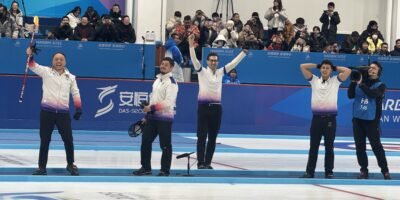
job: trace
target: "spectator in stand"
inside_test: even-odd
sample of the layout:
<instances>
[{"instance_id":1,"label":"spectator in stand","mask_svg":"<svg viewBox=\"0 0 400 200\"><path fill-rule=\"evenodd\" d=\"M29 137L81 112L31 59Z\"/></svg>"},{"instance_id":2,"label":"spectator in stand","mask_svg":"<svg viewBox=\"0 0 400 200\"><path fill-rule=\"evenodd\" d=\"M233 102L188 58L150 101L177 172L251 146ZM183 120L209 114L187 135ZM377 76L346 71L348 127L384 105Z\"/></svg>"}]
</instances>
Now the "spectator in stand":
<instances>
[{"instance_id":1,"label":"spectator in stand","mask_svg":"<svg viewBox=\"0 0 400 200\"><path fill-rule=\"evenodd\" d=\"M360 39L359 44L360 44L365 41L366 41L369 36L374 32L376 32L378 36L378 38L384 41L383 35L381 33L378 29L378 23L376 21L372 20L371 20L368 25L366 30L363 31L360 37Z\"/></svg>"},{"instance_id":2,"label":"spectator in stand","mask_svg":"<svg viewBox=\"0 0 400 200\"><path fill-rule=\"evenodd\" d=\"M359 42L359 37L360 37L358 32L356 31L354 31L350 34L352 35L347 36L346 38L342 43L340 52L342 53L351 54L356 54L359 49L359 45L358 40Z\"/></svg>"},{"instance_id":3,"label":"spectator in stand","mask_svg":"<svg viewBox=\"0 0 400 200\"><path fill-rule=\"evenodd\" d=\"M294 33L294 27L290 20L286 20L285 22L285 26L282 32L283 37L284 39L284 41L288 46L294 38L295 34Z\"/></svg>"},{"instance_id":4,"label":"spectator in stand","mask_svg":"<svg viewBox=\"0 0 400 200\"><path fill-rule=\"evenodd\" d=\"M88 20L90 25L94 28L97 23L97 22L100 18L99 14L98 13L93 7L94 6L89 6L86 11L84 15L83 16L83 17L87 17Z\"/></svg>"},{"instance_id":5,"label":"spectator in stand","mask_svg":"<svg viewBox=\"0 0 400 200\"><path fill-rule=\"evenodd\" d=\"M241 20L240 19L240 15L238 13L234 13L231 19L234 23L234 30L238 33L240 33L241 32L243 28L243 24Z\"/></svg>"},{"instance_id":6,"label":"spectator in stand","mask_svg":"<svg viewBox=\"0 0 400 200\"><path fill-rule=\"evenodd\" d=\"M332 45L332 52L337 54L340 53L340 47L337 42L333 42Z\"/></svg>"},{"instance_id":7,"label":"spectator in stand","mask_svg":"<svg viewBox=\"0 0 400 200\"><path fill-rule=\"evenodd\" d=\"M296 19L296 23L294 24L294 28L295 34L298 32L303 32L303 31L307 32L307 25L306 27L304 18L300 18L302 17Z\"/></svg>"},{"instance_id":8,"label":"spectator in stand","mask_svg":"<svg viewBox=\"0 0 400 200\"><path fill-rule=\"evenodd\" d=\"M298 37L298 38L295 43L291 49L292 52L310 52L310 47L307 43L305 39L301 37Z\"/></svg>"},{"instance_id":9,"label":"spectator in stand","mask_svg":"<svg viewBox=\"0 0 400 200\"><path fill-rule=\"evenodd\" d=\"M211 19L207 19L205 23L200 32L199 46L202 48L205 47L211 47L212 45L212 44L218 35L217 31L215 30L217 26L213 26L213 23Z\"/></svg>"},{"instance_id":10,"label":"spectator in stand","mask_svg":"<svg viewBox=\"0 0 400 200\"><path fill-rule=\"evenodd\" d=\"M228 47L227 42L224 36L219 34L215 40L214 41L212 45L212 48L229 48L229 45Z\"/></svg>"},{"instance_id":11,"label":"spectator in stand","mask_svg":"<svg viewBox=\"0 0 400 200\"><path fill-rule=\"evenodd\" d=\"M89 22L88 18L84 16L81 20L81 23L77 25L74 31L73 38L74 40L83 41L94 41L95 39L95 32L94 27L89 24Z\"/></svg>"},{"instance_id":12,"label":"spectator in stand","mask_svg":"<svg viewBox=\"0 0 400 200\"><path fill-rule=\"evenodd\" d=\"M272 39L272 43L270 43L267 47L266 45L266 50L270 50L283 51L287 51L288 49L288 45L284 42L282 34L277 34L273 35L271 39Z\"/></svg>"},{"instance_id":13,"label":"spectator in stand","mask_svg":"<svg viewBox=\"0 0 400 200\"><path fill-rule=\"evenodd\" d=\"M302 31L296 32L295 36L294 37L290 42L288 47L290 48L287 48L291 50L294 46L295 46L298 41L296 41L300 38L304 40L304 45L309 46L304 50L307 50L308 53L310 50L309 42L310 38L309 40L310 37L306 31L305 29L304 31ZM302 41L299 42L302 43Z\"/></svg>"},{"instance_id":14,"label":"spectator in stand","mask_svg":"<svg viewBox=\"0 0 400 200\"><path fill-rule=\"evenodd\" d=\"M174 66L172 70L172 77L178 82L184 82L183 72L182 68L183 62L183 57L177 45L181 43L181 41L179 35L175 33L173 33L169 39L165 42L164 46L166 51L165 52L165 57L167 57L171 58L174 62Z\"/></svg>"},{"instance_id":15,"label":"spectator in stand","mask_svg":"<svg viewBox=\"0 0 400 200\"><path fill-rule=\"evenodd\" d=\"M259 14L257 12L253 12L252 15L251 19L246 22L247 23L245 24L250 26L252 31L257 38L263 40L264 38L264 28L262 23L259 18Z\"/></svg>"},{"instance_id":16,"label":"spectator in stand","mask_svg":"<svg viewBox=\"0 0 400 200\"><path fill-rule=\"evenodd\" d=\"M98 29L96 33L96 41L105 42L116 42L118 38L117 33L117 32L114 25L111 20L111 17L108 15L104 15L104 16L102 19L102 23L103 23Z\"/></svg>"},{"instance_id":17,"label":"spectator in stand","mask_svg":"<svg viewBox=\"0 0 400 200\"><path fill-rule=\"evenodd\" d=\"M369 44L367 41L363 41L360 47L360 48L357 53L358 54L370 55L371 53L368 48Z\"/></svg>"},{"instance_id":18,"label":"spectator in stand","mask_svg":"<svg viewBox=\"0 0 400 200\"><path fill-rule=\"evenodd\" d=\"M340 22L340 18L338 12L334 11L335 7L335 5L333 2L329 2L328 5L328 10L324 10L323 13L320 18L320 22L322 23L322 35L326 38L328 42L336 42L337 26Z\"/></svg>"},{"instance_id":19,"label":"spectator in stand","mask_svg":"<svg viewBox=\"0 0 400 200\"><path fill-rule=\"evenodd\" d=\"M110 10L110 13L109 14L114 25L117 25L121 23L121 12L120 5L118 4L114 4Z\"/></svg>"},{"instance_id":20,"label":"spectator in stand","mask_svg":"<svg viewBox=\"0 0 400 200\"><path fill-rule=\"evenodd\" d=\"M223 83L228 84L240 84L240 82L238 78L236 69L232 69L228 74L224 76L224 78Z\"/></svg>"},{"instance_id":21,"label":"spectator in stand","mask_svg":"<svg viewBox=\"0 0 400 200\"><path fill-rule=\"evenodd\" d=\"M168 36L175 32L176 27L182 25L181 19L182 15L180 11L175 11L174 16L169 19L166 25L166 33Z\"/></svg>"},{"instance_id":22,"label":"spectator in stand","mask_svg":"<svg viewBox=\"0 0 400 200\"><path fill-rule=\"evenodd\" d=\"M250 49L259 50L263 49L263 42L259 39L256 38L253 32L250 32L248 36L245 38L245 42L244 43L241 47L241 48L246 49Z\"/></svg>"},{"instance_id":23,"label":"spectator in stand","mask_svg":"<svg viewBox=\"0 0 400 200\"><path fill-rule=\"evenodd\" d=\"M208 18L202 10L197 10L195 13L195 17L194 15L192 23L197 26L200 31L201 29L204 25L204 24Z\"/></svg>"},{"instance_id":24,"label":"spectator in stand","mask_svg":"<svg viewBox=\"0 0 400 200\"><path fill-rule=\"evenodd\" d=\"M397 38L396 43L394 47L394 49L395 50L391 51L391 56L400 56L400 39L398 39Z\"/></svg>"},{"instance_id":25,"label":"spectator in stand","mask_svg":"<svg viewBox=\"0 0 400 200\"><path fill-rule=\"evenodd\" d=\"M311 52L323 52L324 48L328 45L328 43L324 36L323 37L320 33L320 29L318 26L314 26L313 29L313 33L311 34L310 41L310 48Z\"/></svg>"},{"instance_id":26,"label":"spectator in stand","mask_svg":"<svg viewBox=\"0 0 400 200\"><path fill-rule=\"evenodd\" d=\"M285 24L285 22L287 19L288 18L284 8L283 8L281 0L274 0L273 3L273 7L270 7L266 12L264 16L265 19L268 20L268 33L269 39L275 34L282 32L284 28Z\"/></svg>"},{"instance_id":27,"label":"spectator in stand","mask_svg":"<svg viewBox=\"0 0 400 200\"><path fill-rule=\"evenodd\" d=\"M215 13L212 13L212 21L217 24L217 28L216 30L219 34L220 30L224 29L225 26L221 19L219 14L217 12L213 12Z\"/></svg>"},{"instance_id":28,"label":"spectator in stand","mask_svg":"<svg viewBox=\"0 0 400 200\"><path fill-rule=\"evenodd\" d=\"M381 46L383 42L381 39L379 39L377 32L373 32L367 39L366 41L367 41L369 45L368 48L371 54L373 54L380 50Z\"/></svg>"},{"instance_id":29,"label":"spectator in stand","mask_svg":"<svg viewBox=\"0 0 400 200\"><path fill-rule=\"evenodd\" d=\"M69 18L69 23L72 29L76 29L74 28L78 25L77 24L81 23L80 15L81 13L81 8L78 6L77 5L74 9L67 13L67 17Z\"/></svg>"},{"instance_id":30,"label":"spectator in stand","mask_svg":"<svg viewBox=\"0 0 400 200\"><path fill-rule=\"evenodd\" d=\"M134 29L131 23L130 24L130 20L129 16L125 15L123 16L122 17L122 23L116 25L116 28L118 36L118 40L119 42L128 43L135 43L136 41L136 34Z\"/></svg>"},{"instance_id":31,"label":"spectator in stand","mask_svg":"<svg viewBox=\"0 0 400 200\"><path fill-rule=\"evenodd\" d=\"M222 35L225 39L227 48L236 48L237 46L238 34L234 29L234 23L232 20L228 20L226 24L225 28L220 31L219 35Z\"/></svg>"},{"instance_id":32,"label":"spectator in stand","mask_svg":"<svg viewBox=\"0 0 400 200\"><path fill-rule=\"evenodd\" d=\"M7 10L7 7L0 3L0 37L9 37L14 39L18 38L18 27L15 21L10 15Z\"/></svg>"},{"instance_id":33,"label":"spectator in stand","mask_svg":"<svg viewBox=\"0 0 400 200\"><path fill-rule=\"evenodd\" d=\"M71 28L69 18L66 16L64 16L59 26L54 29L50 32L48 34L48 39L67 40L72 40L73 38L73 29Z\"/></svg>"},{"instance_id":34,"label":"spectator in stand","mask_svg":"<svg viewBox=\"0 0 400 200\"><path fill-rule=\"evenodd\" d=\"M245 43L246 39L249 35L251 32L254 36L254 34L251 29L249 24L246 24L241 32L239 33L238 40L237 42L239 47L243 47L243 46Z\"/></svg>"},{"instance_id":35,"label":"spectator in stand","mask_svg":"<svg viewBox=\"0 0 400 200\"><path fill-rule=\"evenodd\" d=\"M21 38L25 38L23 28L23 15L20 9L19 8L19 3L17 1L13 1L11 4L10 11L9 9L10 16L16 23L18 31L18 36Z\"/></svg>"},{"instance_id":36,"label":"spectator in stand","mask_svg":"<svg viewBox=\"0 0 400 200\"><path fill-rule=\"evenodd\" d=\"M381 49L375 53L377 54L375 55L384 56L390 56L389 47L388 48L388 43L384 42L383 42L381 46Z\"/></svg>"},{"instance_id":37,"label":"spectator in stand","mask_svg":"<svg viewBox=\"0 0 400 200\"><path fill-rule=\"evenodd\" d=\"M176 33L182 38L182 41L186 41L188 36L192 34L196 35L195 36L195 45L198 46L198 40L200 37L200 32L197 26L192 23L191 19L192 18L188 15L184 17L183 25L177 26L175 32Z\"/></svg>"},{"instance_id":38,"label":"spectator in stand","mask_svg":"<svg viewBox=\"0 0 400 200\"><path fill-rule=\"evenodd\" d=\"M328 54L335 54L335 52L333 50L333 43L331 43L327 44L324 48L324 49L323 53Z\"/></svg>"}]
</instances>

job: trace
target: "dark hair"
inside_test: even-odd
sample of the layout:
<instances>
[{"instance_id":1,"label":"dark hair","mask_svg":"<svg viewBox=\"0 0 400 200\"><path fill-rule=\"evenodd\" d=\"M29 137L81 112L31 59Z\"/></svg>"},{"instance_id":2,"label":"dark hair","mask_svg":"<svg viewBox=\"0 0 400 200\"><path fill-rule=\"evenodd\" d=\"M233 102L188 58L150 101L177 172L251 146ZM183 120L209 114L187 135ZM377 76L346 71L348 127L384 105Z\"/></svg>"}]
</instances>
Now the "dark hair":
<instances>
[{"instance_id":1,"label":"dark hair","mask_svg":"<svg viewBox=\"0 0 400 200\"><path fill-rule=\"evenodd\" d=\"M351 34L352 37L359 37L360 36L358 32L357 31L353 31Z\"/></svg>"},{"instance_id":2,"label":"dark hair","mask_svg":"<svg viewBox=\"0 0 400 200\"><path fill-rule=\"evenodd\" d=\"M128 17L129 19L129 16L127 15L125 15L121 17L121 21L125 19L124 18Z\"/></svg>"},{"instance_id":3,"label":"dark hair","mask_svg":"<svg viewBox=\"0 0 400 200\"><path fill-rule=\"evenodd\" d=\"M318 31L321 31L319 26L314 26L313 29L314 32L314 29L318 29Z\"/></svg>"},{"instance_id":4,"label":"dark hair","mask_svg":"<svg viewBox=\"0 0 400 200\"><path fill-rule=\"evenodd\" d=\"M320 66L319 69L322 65L327 64L325 65L330 65L331 69L334 71L335 70L335 66L333 64L330 60L323 60L319 66Z\"/></svg>"},{"instance_id":5,"label":"dark hair","mask_svg":"<svg viewBox=\"0 0 400 200\"><path fill-rule=\"evenodd\" d=\"M73 13L79 10L80 14L81 12L81 8L79 6L75 6L77 7L73 7L75 8L67 13L68 14Z\"/></svg>"},{"instance_id":6,"label":"dark hair","mask_svg":"<svg viewBox=\"0 0 400 200\"><path fill-rule=\"evenodd\" d=\"M220 17L220 16L217 12L213 12L215 13L212 13L212 18L216 17Z\"/></svg>"},{"instance_id":7,"label":"dark hair","mask_svg":"<svg viewBox=\"0 0 400 200\"><path fill-rule=\"evenodd\" d=\"M164 61L168 61L172 68L173 66L174 68L174 60L172 58L168 57L165 57L161 60Z\"/></svg>"},{"instance_id":8,"label":"dark hair","mask_svg":"<svg viewBox=\"0 0 400 200\"><path fill-rule=\"evenodd\" d=\"M252 17L259 17L259 13L257 12L253 12L252 15Z\"/></svg>"},{"instance_id":9,"label":"dark hair","mask_svg":"<svg viewBox=\"0 0 400 200\"><path fill-rule=\"evenodd\" d=\"M280 11L281 11L283 7L282 2L281 0L275 0L273 1L278 3L277 9ZM276 7L275 6L272 8L276 10Z\"/></svg>"},{"instance_id":10,"label":"dark hair","mask_svg":"<svg viewBox=\"0 0 400 200\"><path fill-rule=\"evenodd\" d=\"M183 16L182 15L180 11L175 11L174 16L179 17L179 18Z\"/></svg>"},{"instance_id":11,"label":"dark hair","mask_svg":"<svg viewBox=\"0 0 400 200\"><path fill-rule=\"evenodd\" d=\"M6 13L7 11L7 7L4 5L0 3L0 8L3 7L5 11Z\"/></svg>"},{"instance_id":12,"label":"dark hair","mask_svg":"<svg viewBox=\"0 0 400 200\"><path fill-rule=\"evenodd\" d=\"M181 38L180 35L174 32L175 33L172 33L170 37L174 39L176 35L177 37L178 35L179 39Z\"/></svg>"},{"instance_id":13,"label":"dark hair","mask_svg":"<svg viewBox=\"0 0 400 200\"><path fill-rule=\"evenodd\" d=\"M10 13L12 13L12 6L15 2L18 6L19 7L19 3L18 2L14 0L11 4L10 7ZM18 15L21 11L20 10L20 9L18 8L16 12L17 12Z\"/></svg>"},{"instance_id":14,"label":"dark hair","mask_svg":"<svg viewBox=\"0 0 400 200\"><path fill-rule=\"evenodd\" d=\"M66 60L66 57L64 53L60 52L56 52L52 55L52 59L58 54L59 54L63 55Z\"/></svg>"},{"instance_id":15,"label":"dark hair","mask_svg":"<svg viewBox=\"0 0 400 200\"><path fill-rule=\"evenodd\" d=\"M207 59L208 61L210 57L213 56L217 56L215 57L219 58L218 54L214 52L212 52L207 55Z\"/></svg>"},{"instance_id":16,"label":"dark hair","mask_svg":"<svg viewBox=\"0 0 400 200\"><path fill-rule=\"evenodd\" d=\"M191 16L189 15L187 15L184 17L184 21L191 21Z\"/></svg>"},{"instance_id":17,"label":"dark hair","mask_svg":"<svg viewBox=\"0 0 400 200\"><path fill-rule=\"evenodd\" d=\"M60 19L63 19L61 21L66 18L69 20L69 17L68 16L64 16Z\"/></svg>"},{"instance_id":18,"label":"dark hair","mask_svg":"<svg viewBox=\"0 0 400 200\"><path fill-rule=\"evenodd\" d=\"M400 39L398 39L394 42L396 43L400 41Z\"/></svg>"},{"instance_id":19,"label":"dark hair","mask_svg":"<svg viewBox=\"0 0 400 200\"><path fill-rule=\"evenodd\" d=\"M373 64L377 65L377 66L379 69L378 76L382 76L381 75L383 71L383 68L381 64L377 61L374 61L370 63Z\"/></svg>"},{"instance_id":20,"label":"dark hair","mask_svg":"<svg viewBox=\"0 0 400 200\"><path fill-rule=\"evenodd\" d=\"M232 16L232 18L237 15L239 15L239 13L234 13Z\"/></svg>"},{"instance_id":21,"label":"dark hair","mask_svg":"<svg viewBox=\"0 0 400 200\"><path fill-rule=\"evenodd\" d=\"M388 43L387 42L383 42L381 45L381 46L384 45L388 45Z\"/></svg>"},{"instance_id":22,"label":"dark hair","mask_svg":"<svg viewBox=\"0 0 400 200\"><path fill-rule=\"evenodd\" d=\"M299 17L299 18L296 19L296 24L300 24L304 25L305 21L304 18Z\"/></svg>"},{"instance_id":23,"label":"dark hair","mask_svg":"<svg viewBox=\"0 0 400 200\"><path fill-rule=\"evenodd\" d=\"M335 3L333 2L329 2L328 5L328 7L332 7L335 8Z\"/></svg>"}]
</instances>

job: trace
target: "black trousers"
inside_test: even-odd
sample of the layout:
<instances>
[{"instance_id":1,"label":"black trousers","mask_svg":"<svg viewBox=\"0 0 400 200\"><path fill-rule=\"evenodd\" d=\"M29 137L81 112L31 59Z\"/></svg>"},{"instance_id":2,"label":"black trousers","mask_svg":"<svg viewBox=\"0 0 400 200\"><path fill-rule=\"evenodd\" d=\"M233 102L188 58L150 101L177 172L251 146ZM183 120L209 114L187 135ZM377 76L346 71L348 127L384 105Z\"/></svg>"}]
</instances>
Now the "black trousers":
<instances>
[{"instance_id":1,"label":"black trousers","mask_svg":"<svg viewBox=\"0 0 400 200\"><path fill-rule=\"evenodd\" d=\"M161 171L165 172L169 172L170 170L172 158L172 145L171 140L172 122L163 121L155 120L147 120L144 129L142 137L141 152L141 166L147 170L151 170L151 164L152 144L157 136L158 134L159 136L160 148L162 149L161 166Z\"/></svg>"},{"instance_id":2,"label":"black trousers","mask_svg":"<svg viewBox=\"0 0 400 200\"><path fill-rule=\"evenodd\" d=\"M306 172L310 174L314 174L318 157L318 154L320 143L322 136L324 136L325 154L325 173L332 173L334 166L334 144L336 129L336 116L333 115L329 116L323 116L313 115L312 122L310 130L310 145L308 161L306 169Z\"/></svg>"},{"instance_id":3,"label":"black trousers","mask_svg":"<svg viewBox=\"0 0 400 200\"><path fill-rule=\"evenodd\" d=\"M198 106L197 140L197 155L198 165L204 165L202 164L210 165L215 151L216 143L216 139L220 128L222 115L222 108L221 104L202 104ZM207 146L206 145L206 141L208 137Z\"/></svg>"},{"instance_id":4,"label":"black trousers","mask_svg":"<svg viewBox=\"0 0 400 200\"><path fill-rule=\"evenodd\" d=\"M60 134L64 143L65 150L66 154L67 164L74 164L74 148L72 132L70 113L56 113L42 110L40 113L40 136L41 144L40 142L39 164L39 168L45 169L47 164L48 158L49 145L51 140L51 136L56 124L58 131Z\"/></svg>"},{"instance_id":5,"label":"black trousers","mask_svg":"<svg viewBox=\"0 0 400 200\"><path fill-rule=\"evenodd\" d=\"M368 159L366 151L366 137L369 141L376 158L377 158L378 164L381 169L381 172L384 173L389 171L384 149L381 143L380 136L380 122L373 120L364 120L353 118L352 123L353 121L353 134L355 142L356 147L357 161L361 168L360 170L364 172L368 172Z\"/></svg>"}]
</instances>

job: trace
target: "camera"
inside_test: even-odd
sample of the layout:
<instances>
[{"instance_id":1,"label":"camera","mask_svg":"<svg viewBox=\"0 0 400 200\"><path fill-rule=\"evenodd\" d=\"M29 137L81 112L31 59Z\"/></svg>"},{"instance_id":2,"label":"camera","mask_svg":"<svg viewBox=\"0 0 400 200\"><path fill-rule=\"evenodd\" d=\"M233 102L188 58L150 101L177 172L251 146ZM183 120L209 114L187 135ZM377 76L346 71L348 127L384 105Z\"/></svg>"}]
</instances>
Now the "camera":
<instances>
[{"instance_id":1,"label":"camera","mask_svg":"<svg viewBox=\"0 0 400 200\"><path fill-rule=\"evenodd\" d=\"M359 67L351 67L352 71L350 77L351 80L354 81L358 82L361 78L362 76L362 80L363 82L368 79L368 68L370 67L366 66L361 66Z\"/></svg>"}]
</instances>

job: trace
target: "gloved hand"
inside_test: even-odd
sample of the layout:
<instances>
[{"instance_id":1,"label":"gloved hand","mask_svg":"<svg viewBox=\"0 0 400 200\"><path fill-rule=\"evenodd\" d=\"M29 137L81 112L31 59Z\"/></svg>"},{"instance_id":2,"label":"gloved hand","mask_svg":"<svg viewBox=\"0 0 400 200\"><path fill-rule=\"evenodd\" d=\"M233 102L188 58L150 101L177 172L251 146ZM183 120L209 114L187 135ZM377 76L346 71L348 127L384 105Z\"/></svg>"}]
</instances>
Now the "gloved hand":
<instances>
[{"instance_id":1,"label":"gloved hand","mask_svg":"<svg viewBox=\"0 0 400 200\"><path fill-rule=\"evenodd\" d=\"M76 111L73 117L75 120L80 120L82 113L82 111L78 110L80 111Z\"/></svg>"}]
</instances>

